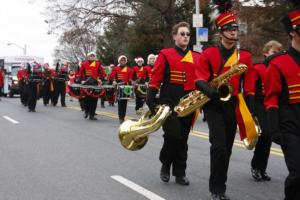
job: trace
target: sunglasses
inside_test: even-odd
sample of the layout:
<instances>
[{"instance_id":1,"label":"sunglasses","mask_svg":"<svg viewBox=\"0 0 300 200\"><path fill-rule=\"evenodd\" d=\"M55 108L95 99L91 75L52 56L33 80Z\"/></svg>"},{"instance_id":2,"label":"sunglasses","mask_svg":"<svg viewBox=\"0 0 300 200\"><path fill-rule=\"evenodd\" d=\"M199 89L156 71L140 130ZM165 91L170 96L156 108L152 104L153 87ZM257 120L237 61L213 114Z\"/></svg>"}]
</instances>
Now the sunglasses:
<instances>
[{"instance_id":1,"label":"sunglasses","mask_svg":"<svg viewBox=\"0 0 300 200\"><path fill-rule=\"evenodd\" d=\"M185 36L190 37L190 33L188 32L180 32L180 34L183 38Z\"/></svg>"},{"instance_id":2,"label":"sunglasses","mask_svg":"<svg viewBox=\"0 0 300 200\"><path fill-rule=\"evenodd\" d=\"M227 32L238 31L238 28L236 27L229 27L224 30L225 31Z\"/></svg>"}]
</instances>

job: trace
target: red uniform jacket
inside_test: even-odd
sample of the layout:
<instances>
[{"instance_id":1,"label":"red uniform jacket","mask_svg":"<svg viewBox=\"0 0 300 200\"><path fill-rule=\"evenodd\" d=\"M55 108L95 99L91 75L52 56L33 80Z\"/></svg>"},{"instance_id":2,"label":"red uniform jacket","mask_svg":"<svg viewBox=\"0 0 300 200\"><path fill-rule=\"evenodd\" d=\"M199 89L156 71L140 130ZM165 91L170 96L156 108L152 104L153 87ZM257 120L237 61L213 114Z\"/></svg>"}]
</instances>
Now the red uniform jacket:
<instances>
[{"instance_id":1,"label":"red uniform jacket","mask_svg":"<svg viewBox=\"0 0 300 200\"><path fill-rule=\"evenodd\" d=\"M159 89L162 83L174 85L182 85L184 91L190 91L195 89L195 82L194 84L195 76L195 69L199 67L199 62L200 54L195 52L190 51L183 56L174 48L169 48L161 50L156 61L152 72L152 76L150 81L149 86L150 87ZM167 72L164 70L168 67Z\"/></svg>"},{"instance_id":2,"label":"red uniform jacket","mask_svg":"<svg viewBox=\"0 0 300 200\"><path fill-rule=\"evenodd\" d=\"M112 71L110 75L110 79L112 79L114 81L121 82L125 82L123 83L128 84L132 79L133 73L133 69L130 68L126 66L124 67L116 66L118 67L115 67Z\"/></svg>"},{"instance_id":3,"label":"red uniform jacket","mask_svg":"<svg viewBox=\"0 0 300 200\"><path fill-rule=\"evenodd\" d=\"M254 74L254 78L256 85L256 93L255 95L260 97L264 97L265 95L264 83L265 79L266 69L267 69L266 64L262 63L259 63L254 65L255 72Z\"/></svg>"},{"instance_id":4,"label":"red uniform jacket","mask_svg":"<svg viewBox=\"0 0 300 200\"><path fill-rule=\"evenodd\" d=\"M144 67L146 71L147 77L149 80L150 80L152 76L153 66L147 65L149 66L146 66Z\"/></svg>"},{"instance_id":5,"label":"red uniform jacket","mask_svg":"<svg viewBox=\"0 0 300 200\"><path fill-rule=\"evenodd\" d=\"M28 72L27 69L20 69L19 71L18 69L17 75L18 81L25 80L27 80L28 76Z\"/></svg>"},{"instance_id":6,"label":"red uniform jacket","mask_svg":"<svg viewBox=\"0 0 300 200\"><path fill-rule=\"evenodd\" d=\"M300 104L300 65L287 53L283 53L283 54L273 58L270 62L266 73L265 84L265 89L266 93L265 100L265 105L267 109L272 108L278 108L279 104L279 96L286 96L287 99L283 99L283 101L287 101L288 104ZM285 83L282 81L285 80Z\"/></svg>"},{"instance_id":7,"label":"red uniform jacket","mask_svg":"<svg viewBox=\"0 0 300 200\"><path fill-rule=\"evenodd\" d=\"M137 80L138 81L144 80L145 81L147 77L147 72L145 67L144 66L138 67L140 66L134 66L133 69L133 79Z\"/></svg>"},{"instance_id":8,"label":"red uniform jacket","mask_svg":"<svg viewBox=\"0 0 300 200\"><path fill-rule=\"evenodd\" d=\"M89 77L92 77L96 79L103 79L107 76L106 75L100 61L95 61L91 63L88 61L83 61L80 68L79 72L79 76L84 80Z\"/></svg>"},{"instance_id":9,"label":"red uniform jacket","mask_svg":"<svg viewBox=\"0 0 300 200\"><path fill-rule=\"evenodd\" d=\"M202 52L200 62L200 66L196 70L196 81L201 80L208 82L212 79L216 77L230 69L230 66L224 66L226 61L222 58L219 47L209 47ZM239 64L246 64L248 68L246 72L242 76L244 76L243 87L243 91L245 95L255 95L255 72L252 64L251 53L245 50L240 50L240 57ZM232 77L229 82L233 88L232 96L236 96L241 90L240 86L240 82L241 76L237 74L236 76ZM219 74L220 67L223 67L220 73ZM211 77L211 73L214 75Z\"/></svg>"}]
</instances>

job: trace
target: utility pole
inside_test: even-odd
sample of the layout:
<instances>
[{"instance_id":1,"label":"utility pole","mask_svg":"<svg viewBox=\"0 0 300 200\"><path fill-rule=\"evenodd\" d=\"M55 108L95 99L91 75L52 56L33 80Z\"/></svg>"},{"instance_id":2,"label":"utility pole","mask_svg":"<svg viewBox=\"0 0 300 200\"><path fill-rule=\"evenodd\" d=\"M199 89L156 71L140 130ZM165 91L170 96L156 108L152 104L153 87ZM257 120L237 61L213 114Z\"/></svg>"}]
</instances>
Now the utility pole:
<instances>
[{"instance_id":1,"label":"utility pole","mask_svg":"<svg viewBox=\"0 0 300 200\"><path fill-rule=\"evenodd\" d=\"M197 15L200 14L200 2L199 1L201 0L195 0L196 12ZM201 45L201 44L198 38L199 37L198 34L198 27L196 27L196 45Z\"/></svg>"}]
</instances>

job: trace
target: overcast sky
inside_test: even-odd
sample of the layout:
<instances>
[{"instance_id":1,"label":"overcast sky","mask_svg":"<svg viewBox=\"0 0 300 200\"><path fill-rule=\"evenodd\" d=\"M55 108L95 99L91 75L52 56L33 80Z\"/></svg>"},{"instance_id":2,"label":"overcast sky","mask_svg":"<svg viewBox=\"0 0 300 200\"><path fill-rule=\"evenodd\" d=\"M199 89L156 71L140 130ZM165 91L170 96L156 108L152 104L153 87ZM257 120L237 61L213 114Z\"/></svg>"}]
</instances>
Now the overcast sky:
<instances>
[{"instance_id":1,"label":"overcast sky","mask_svg":"<svg viewBox=\"0 0 300 200\"><path fill-rule=\"evenodd\" d=\"M22 49L17 47L13 45L8 46L7 43L14 43L22 47L27 46L27 55L38 56L44 57L44 61L52 63L53 60L52 55L54 47L57 45L57 40L55 36L47 34L48 28L47 24L44 22L45 18L42 14L44 7L44 0L5 0L1 1L0 8L0 56L14 56L23 55Z\"/></svg>"}]
</instances>

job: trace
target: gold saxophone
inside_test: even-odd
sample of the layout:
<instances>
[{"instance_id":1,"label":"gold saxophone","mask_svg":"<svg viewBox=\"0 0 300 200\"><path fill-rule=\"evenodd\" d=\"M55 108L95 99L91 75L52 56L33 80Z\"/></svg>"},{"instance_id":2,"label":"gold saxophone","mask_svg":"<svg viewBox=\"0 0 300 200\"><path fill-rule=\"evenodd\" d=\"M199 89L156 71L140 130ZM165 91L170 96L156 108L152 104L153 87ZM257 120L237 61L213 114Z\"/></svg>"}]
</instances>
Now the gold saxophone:
<instances>
[{"instance_id":1,"label":"gold saxophone","mask_svg":"<svg viewBox=\"0 0 300 200\"><path fill-rule=\"evenodd\" d=\"M231 78L236 75L238 75L244 73L247 69L247 65L243 64L235 64L227 71L219 76L215 78L210 82L209 81L209 86L217 89L220 95L220 100L224 101L228 101L229 100L231 96L232 88L228 83ZM198 90L194 90L183 97L180 100L178 104L174 109L174 110L178 115L179 117L183 117L188 115L194 112L196 109L201 108L209 101L210 101L210 98Z\"/></svg>"},{"instance_id":2,"label":"gold saxophone","mask_svg":"<svg viewBox=\"0 0 300 200\"><path fill-rule=\"evenodd\" d=\"M129 150L135 151L140 149L144 147L148 140L148 135L153 132L159 129L171 113L172 112L169 106L164 105L160 105L155 115L149 119L146 119L150 116L151 112L149 111L144 114L139 120L127 120L121 124L121 125L118 132L120 141L123 147L124 147Z\"/></svg>"}]
</instances>

